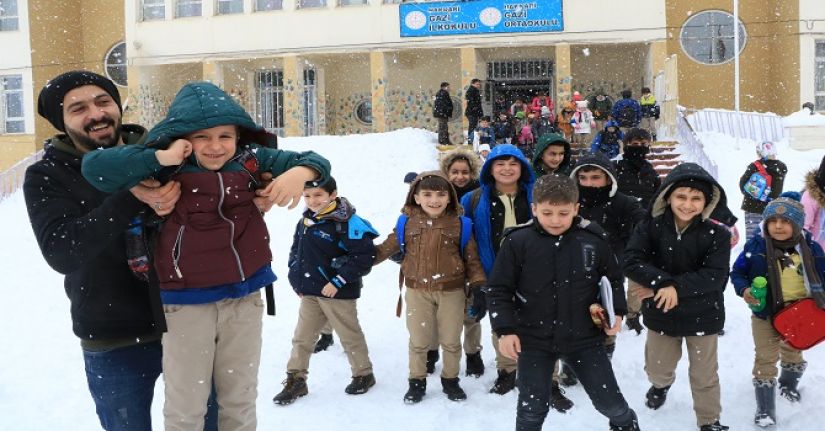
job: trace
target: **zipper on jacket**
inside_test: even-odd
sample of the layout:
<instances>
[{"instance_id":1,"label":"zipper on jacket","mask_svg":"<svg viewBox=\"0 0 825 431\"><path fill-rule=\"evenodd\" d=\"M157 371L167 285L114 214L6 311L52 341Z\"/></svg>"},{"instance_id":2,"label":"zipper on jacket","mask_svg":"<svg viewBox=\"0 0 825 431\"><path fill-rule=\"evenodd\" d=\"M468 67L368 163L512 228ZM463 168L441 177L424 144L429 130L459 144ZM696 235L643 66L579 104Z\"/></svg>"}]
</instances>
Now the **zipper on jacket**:
<instances>
[{"instance_id":1,"label":"zipper on jacket","mask_svg":"<svg viewBox=\"0 0 825 431\"><path fill-rule=\"evenodd\" d=\"M216 173L219 182L220 190L220 198L218 204L218 215L230 225L230 238L229 245L235 259L241 277L241 281L245 281L245 277L241 261L237 250L235 247L234 242L235 224L222 213L222 205L224 201L226 191L224 187L224 182L220 173Z\"/></svg>"},{"instance_id":2,"label":"zipper on jacket","mask_svg":"<svg viewBox=\"0 0 825 431\"><path fill-rule=\"evenodd\" d=\"M182 242L185 226L181 226L178 231L174 245L172 251L173 266L176 274L179 279L182 279L182 273L179 266L179 262L182 248Z\"/></svg>"}]
</instances>

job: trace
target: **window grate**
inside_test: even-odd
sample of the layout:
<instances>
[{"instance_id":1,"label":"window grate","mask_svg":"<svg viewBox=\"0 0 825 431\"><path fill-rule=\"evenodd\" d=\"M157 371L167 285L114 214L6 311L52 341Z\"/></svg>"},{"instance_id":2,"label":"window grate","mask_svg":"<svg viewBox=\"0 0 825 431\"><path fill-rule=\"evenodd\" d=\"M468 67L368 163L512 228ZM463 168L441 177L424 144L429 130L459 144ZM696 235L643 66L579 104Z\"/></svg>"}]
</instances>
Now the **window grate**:
<instances>
[{"instance_id":1,"label":"window grate","mask_svg":"<svg viewBox=\"0 0 825 431\"><path fill-rule=\"evenodd\" d=\"M283 106L284 102L283 83L283 71L279 70L264 70L256 72L255 81L255 114L257 122L268 131L279 135L283 135L284 120Z\"/></svg>"},{"instance_id":2,"label":"window grate","mask_svg":"<svg viewBox=\"0 0 825 431\"><path fill-rule=\"evenodd\" d=\"M22 75L8 75L4 76L0 76L0 134L11 133L25 133L25 116L23 90L22 79Z\"/></svg>"},{"instance_id":3,"label":"window grate","mask_svg":"<svg viewBox=\"0 0 825 431\"><path fill-rule=\"evenodd\" d=\"M552 67L552 61L543 59L533 59L529 60L507 61L488 62L487 66L487 76L489 80L496 80L501 81L508 80L544 80L551 79Z\"/></svg>"}]
</instances>

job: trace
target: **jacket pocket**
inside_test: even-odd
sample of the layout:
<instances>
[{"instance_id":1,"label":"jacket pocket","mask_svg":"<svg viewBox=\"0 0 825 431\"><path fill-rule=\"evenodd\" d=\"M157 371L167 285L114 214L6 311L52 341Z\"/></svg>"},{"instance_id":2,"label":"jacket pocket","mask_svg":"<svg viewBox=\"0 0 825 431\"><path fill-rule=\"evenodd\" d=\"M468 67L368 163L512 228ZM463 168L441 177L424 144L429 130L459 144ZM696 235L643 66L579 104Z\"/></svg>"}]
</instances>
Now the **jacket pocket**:
<instances>
[{"instance_id":1,"label":"jacket pocket","mask_svg":"<svg viewBox=\"0 0 825 431\"><path fill-rule=\"evenodd\" d=\"M175 274L179 279L183 278L182 272L180 266L180 260L182 251L183 239L185 230L185 226L183 224L178 230L176 237L175 242L172 248L172 259L173 267Z\"/></svg>"}]
</instances>

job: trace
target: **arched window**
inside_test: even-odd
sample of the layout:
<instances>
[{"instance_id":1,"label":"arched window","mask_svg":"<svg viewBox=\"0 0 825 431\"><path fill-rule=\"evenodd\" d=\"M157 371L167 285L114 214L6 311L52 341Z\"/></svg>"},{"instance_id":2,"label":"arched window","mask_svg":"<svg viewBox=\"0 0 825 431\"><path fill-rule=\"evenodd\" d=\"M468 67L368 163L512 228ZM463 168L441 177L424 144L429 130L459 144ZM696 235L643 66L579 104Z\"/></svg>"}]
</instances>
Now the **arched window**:
<instances>
[{"instance_id":1,"label":"arched window","mask_svg":"<svg viewBox=\"0 0 825 431\"><path fill-rule=\"evenodd\" d=\"M115 44L106 54L104 61L105 73L113 82L119 86L127 87L127 67L126 44L122 41Z\"/></svg>"},{"instance_id":2,"label":"arched window","mask_svg":"<svg viewBox=\"0 0 825 431\"><path fill-rule=\"evenodd\" d=\"M357 121L362 124L367 125L371 125L373 120L372 117L372 113L371 100L365 98L358 102L355 106L354 111L354 115Z\"/></svg>"},{"instance_id":3,"label":"arched window","mask_svg":"<svg viewBox=\"0 0 825 431\"><path fill-rule=\"evenodd\" d=\"M734 16L728 12L717 10L707 10L693 15L683 24L680 35L680 40L683 51L693 60L703 64L722 64L734 58ZM740 20L738 24L740 52L741 53L747 41L747 34L744 26Z\"/></svg>"}]
</instances>

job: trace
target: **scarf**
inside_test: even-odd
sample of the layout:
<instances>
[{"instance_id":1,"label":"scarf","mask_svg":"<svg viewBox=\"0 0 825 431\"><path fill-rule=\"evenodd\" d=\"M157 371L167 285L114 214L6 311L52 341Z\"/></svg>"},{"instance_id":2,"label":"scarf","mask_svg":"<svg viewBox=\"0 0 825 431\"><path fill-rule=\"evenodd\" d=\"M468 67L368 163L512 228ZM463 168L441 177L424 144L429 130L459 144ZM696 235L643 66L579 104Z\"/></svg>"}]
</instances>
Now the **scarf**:
<instances>
[{"instance_id":1,"label":"scarf","mask_svg":"<svg viewBox=\"0 0 825 431\"><path fill-rule=\"evenodd\" d=\"M790 240L780 241L775 240L765 235L767 264L767 273L772 301L770 305L770 311L771 317L785 306L781 285L781 271L791 266L792 261L789 255L798 245L805 278L811 294L816 301L819 307L825 309L825 294L823 294L822 280L817 272L812 252L801 232L796 231Z\"/></svg>"}]
</instances>

